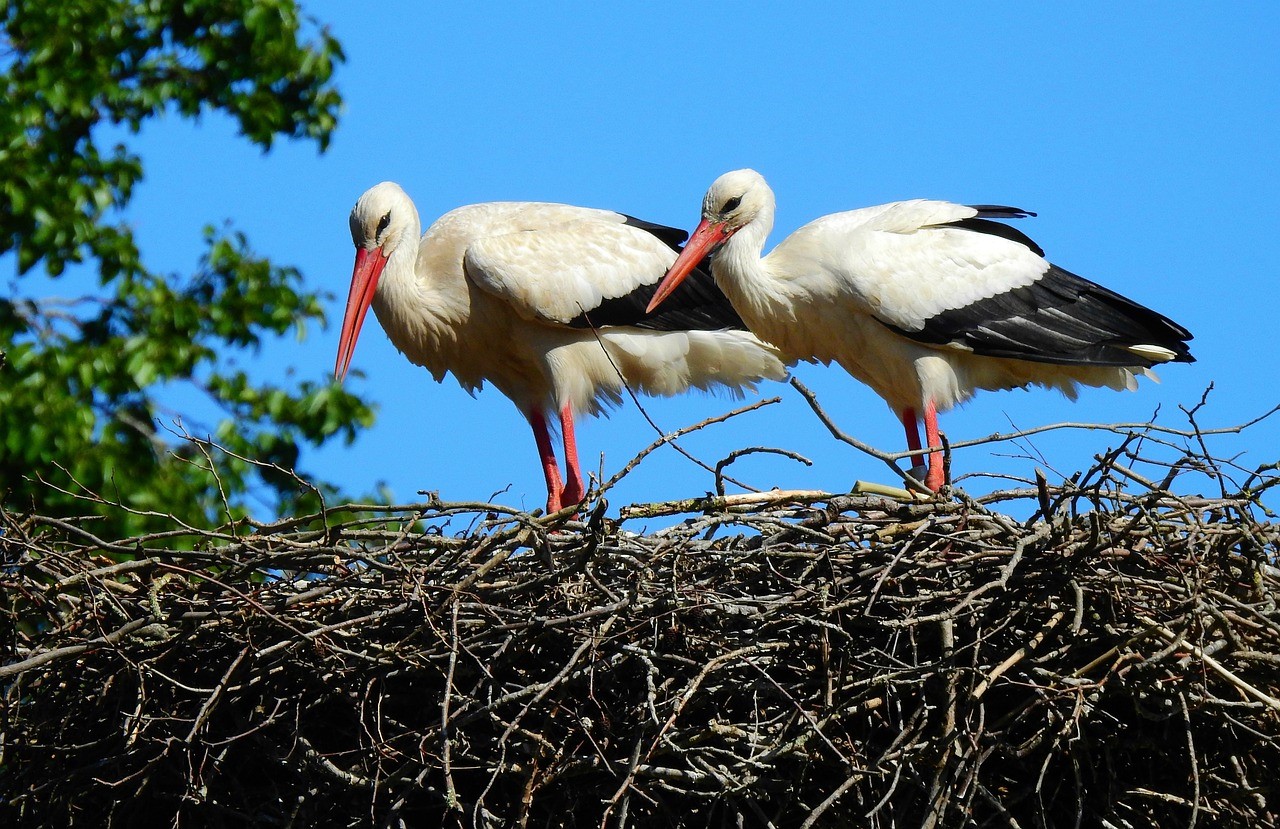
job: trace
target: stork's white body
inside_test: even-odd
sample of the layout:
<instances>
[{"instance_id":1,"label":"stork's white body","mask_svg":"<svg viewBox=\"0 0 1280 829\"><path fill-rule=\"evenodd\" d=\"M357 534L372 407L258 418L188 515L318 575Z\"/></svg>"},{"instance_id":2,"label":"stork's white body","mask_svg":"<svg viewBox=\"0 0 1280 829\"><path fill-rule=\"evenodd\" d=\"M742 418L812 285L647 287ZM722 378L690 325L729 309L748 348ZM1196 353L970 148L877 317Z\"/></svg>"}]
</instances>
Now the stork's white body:
<instances>
[{"instance_id":1,"label":"stork's white body","mask_svg":"<svg viewBox=\"0 0 1280 829\"><path fill-rule=\"evenodd\" d=\"M711 266L718 282L753 332L777 346L789 358L837 364L876 391L896 414L910 408L920 413L930 399L940 413L970 399L976 391L1013 389L1033 385L1056 388L1074 400L1078 384L1135 390L1137 373L1155 377L1146 367L1062 365L980 355L962 342L943 345L920 343L896 332L884 323L908 330L920 329L931 317L1031 284L1048 270L1049 263L1024 246L1002 238L939 225L976 216L975 208L945 202L917 200L876 206L824 216L796 230L762 259L760 254L768 228L761 223L746 226L721 249Z\"/></svg>"},{"instance_id":2,"label":"stork's white body","mask_svg":"<svg viewBox=\"0 0 1280 829\"><path fill-rule=\"evenodd\" d=\"M524 410L572 408L575 413L597 414L606 406L620 403L627 383L638 392L664 396L721 386L735 393L763 377L780 379L784 372L774 352L745 330L665 331L623 326L572 329L566 323L601 303L657 281L675 259L676 253L651 235L621 223L624 216L609 211L547 203L508 202L471 205L446 213L426 231L416 249L411 245L393 250L372 303L376 316L394 345L411 361L428 369L439 382L450 372L467 391L479 390L487 380Z\"/></svg>"},{"instance_id":3,"label":"stork's white body","mask_svg":"<svg viewBox=\"0 0 1280 829\"><path fill-rule=\"evenodd\" d=\"M718 249L711 268L717 282L752 331L780 349L786 359L837 363L880 394L905 424L910 449L921 449L916 422L922 415L930 448L939 445L935 415L969 399L978 389L999 390L1035 385L1055 388L1074 399L1079 385L1133 389L1154 363L1192 360L1185 343L1191 334L1167 318L1051 264L1031 239L992 218L1007 219L1033 215L1014 208L962 205L930 200L904 201L828 215L802 226L762 258L763 247L774 222L774 195L758 172L741 169L718 178L704 199L702 221L649 307L654 307L709 250ZM927 485L936 490L943 482L939 454L931 451Z\"/></svg>"},{"instance_id":4,"label":"stork's white body","mask_svg":"<svg viewBox=\"0 0 1280 829\"><path fill-rule=\"evenodd\" d=\"M505 202L470 205L446 213L419 238L420 220L412 201L396 184L385 182L364 193L352 214L352 232L358 253L385 258L370 304L390 340L409 360L428 369L438 382L450 373L471 393L489 382L513 401L533 426L548 479L549 510L575 503L581 496L572 431L573 417L582 413L596 414L621 401L626 388L654 395L673 395L695 388L739 394L762 378L781 379L786 372L776 350L741 328L715 327L717 317L700 307L697 325L706 330L679 327L683 320L642 319L638 325L595 324L593 311L607 318L606 301L625 302L631 294L653 288L677 256L674 248L624 215L610 211L549 203ZM570 476L569 492L557 492L548 463L547 413L559 412ZM634 302L637 313L642 314L647 293Z\"/></svg>"}]
</instances>

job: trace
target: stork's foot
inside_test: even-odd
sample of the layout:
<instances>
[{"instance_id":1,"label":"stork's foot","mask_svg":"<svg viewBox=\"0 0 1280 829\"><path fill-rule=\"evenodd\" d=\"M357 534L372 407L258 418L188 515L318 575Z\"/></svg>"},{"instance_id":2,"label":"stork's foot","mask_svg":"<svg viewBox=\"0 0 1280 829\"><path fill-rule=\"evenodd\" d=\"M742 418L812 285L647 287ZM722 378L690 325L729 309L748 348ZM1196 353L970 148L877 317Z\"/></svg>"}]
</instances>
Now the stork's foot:
<instances>
[{"instance_id":1,"label":"stork's foot","mask_svg":"<svg viewBox=\"0 0 1280 829\"><path fill-rule=\"evenodd\" d=\"M945 471L942 464L935 466L916 465L910 468L909 473L914 480L911 485L931 493L936 493L945 485Z\"/></svg>"},{"instance_id":2,"label":"stork's foot","mask_svg":"<svg viewBox=\"0 0 1280 829\"><path fill-rule=\"evenodd\" d=\"M945 471L942 464L931 464L924 478L925 486L931 491L936 493L945 485Z\"/></svg>"},{"instance_id":3,"label":"stork's foot","mask_svg":"<svg viewBox=\"0 0 1280 829\"><path fill-rule=\"evenodd\" d=\"M585 494L580 487L575 488L567 486L559 489L554 495L549 495L547 503L546 514L550 515L570 507L578 507L582 502ZM570 518L575 520L580 516L576 513Z\"/></svg>"},{"instance_id":4,"label":"stork's foot","mask_svg":"<svg viewBox=\"0 0 1280 829\"><path fill-rule=\"evenodd\" d=\"M580 481L571 480L561 491L560 496L561 507L575 506L581 504L585 495L585 490Z\"/></svg>"}]
</instances>

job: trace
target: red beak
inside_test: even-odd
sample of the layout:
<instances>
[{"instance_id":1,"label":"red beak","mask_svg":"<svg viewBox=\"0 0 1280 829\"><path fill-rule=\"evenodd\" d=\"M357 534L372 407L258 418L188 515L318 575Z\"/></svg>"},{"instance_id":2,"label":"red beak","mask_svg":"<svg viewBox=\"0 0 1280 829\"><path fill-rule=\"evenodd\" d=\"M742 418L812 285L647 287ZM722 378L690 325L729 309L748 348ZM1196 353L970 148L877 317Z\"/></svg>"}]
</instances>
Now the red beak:
<instances>
[{"instance_id":1,"label":"red beak","mask_svg":"<svg viewBox=\"0 0 1280 829\"><path fill-rule=\"evenodd\" d=\"M375 293L380 275L388 260L379 249L371 249L357 248L351 284L344 317L334 373L340 383L345 378L363 322Z\"/></svg>"},{"instance_id":2,"label":"red beak","mask_svg":"<svg viewBox=\"0 0 1280 829\"><path fill-rule=\"evenodd\" d=\"M656 307L671 294L688 275L710 252L725 242L732 234L723 223L715 223L703 218L681 253L664 277L646 309L646 313L652 313Z\"/></svg>"}]
</instances>

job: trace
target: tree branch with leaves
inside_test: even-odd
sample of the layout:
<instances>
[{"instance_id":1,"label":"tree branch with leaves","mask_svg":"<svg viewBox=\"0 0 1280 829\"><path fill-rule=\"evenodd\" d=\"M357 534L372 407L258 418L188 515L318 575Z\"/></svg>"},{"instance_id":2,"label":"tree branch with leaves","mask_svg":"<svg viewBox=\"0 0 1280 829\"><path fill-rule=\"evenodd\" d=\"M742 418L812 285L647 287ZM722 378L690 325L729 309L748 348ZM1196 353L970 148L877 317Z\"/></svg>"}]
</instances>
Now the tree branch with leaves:
<instances>
[{"instance_id":1,"label":"tree branch with leaves","mask_svg":"<svg viewBox=\"0 0 1280 829\"><path fill-rule=\"evenodd\" d=\"M337 492L331 484L301 489L290 475L262 474L273 466L293 470L303 446L350 438L373 418L366 402L326 382L269 385L225 364L228 351L258 348L273 338L303 333L307 322L324 322L320 293L309 290L298 270L273 263L231 228L206 230L198 265L189 276L164 275L147 268L124 216L144 172L143 159L124 142L108 146L105 136L136 135L147 121L172 112L187 119L218 111L234 119L243 138L265 150L279 137L314 141L325 150L336 124L341 100L331 78L342 48L325 29L303 18L295 0L71 0L59 3L12 0L0 14L4 40L0 47L0 260L16 265L12 290L0 300L0 497L15 509L54 514L82 514L85 502L76 495L96 494L137 508L125 526L111 526L111 535L154 530L142 516L158 507L193 524L242 516L251 497L280 513L316 508L318 493ZM188 383L208 397L222 416L204 430L233 454L217 468L180 434L195 419L160 407L158 390ZM95 270L99 292L53 300L23 290L33 273L61 277L70 267ZM265 460L267 467L236 461L235 456Z\"/></svg>"}]
</instances>

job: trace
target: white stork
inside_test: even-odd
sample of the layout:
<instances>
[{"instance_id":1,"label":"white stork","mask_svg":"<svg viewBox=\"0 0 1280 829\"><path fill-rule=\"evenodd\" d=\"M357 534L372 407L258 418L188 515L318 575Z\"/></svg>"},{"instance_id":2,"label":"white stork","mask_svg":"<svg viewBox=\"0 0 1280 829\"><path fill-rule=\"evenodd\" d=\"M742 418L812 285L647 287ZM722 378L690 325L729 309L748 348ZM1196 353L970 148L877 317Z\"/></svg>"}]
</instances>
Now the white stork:
<instances>
[{"instance_id":1,"label":"white stork","mask_svg":"<svg viewBox=\"0 0 1280 829\"><path fill-rule=\"evenodd\" d=\"M1139 373L1155 378L1149 367L1163 362L1193 362L1187 343L1192 334L1164 316L1048 262L1039 246L1018 230L993 219L1017 219L1035 214L1015 208L985 205L969 206L930 200L903 201L824 216L798 229L762 258L763 247L774 222L775 196L760 174L750 169L728 172L715 181L703 199L702 220L650 303L653 310L710 251L717 251L711 267L715 280L754 334L779 347L785 359L837 363L882 396L904 424L909 450L921 451L917 419L923 417L929 457L924 484L935 492L944 482L936 414L966 401L979 389L999 390L1036 385L1058 389L1074 400L1078 384L1133 390ZM917 453L916 478L924 471Z\"/></svg>"},{"instance_id":2,"label":"white stork","mask_svg":"<svg viewBox=\"0 0 1280 829\"><path fill-rule=\"evenodd\" d=\"M605 406L620 403L626 387L660 396L721 386L738 395L761 378L781 379L786 371L775 349L750 334L707 272L694 273L669 310L647 314L647 303L687 235L683 231L643 222L612 211L547 203L499 202L463 206L444 215L419 239L420 219L413 202L397 184L385 181L364 192L350 214L350 231L357 252L334 373L341 382L346 375L366 312L371 305L392 343L411 361L428 369L439 382L449 372L472 394L488 381L513 401L532 426L547 485L549 513L580 502L585 491L574 438L574 415L600 413ZM552 444L550 414L559 416L568 479L562 480Z\"/></svg>"}]
</instances>

